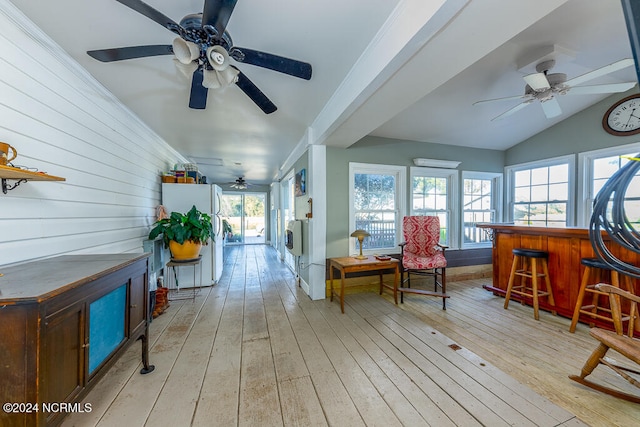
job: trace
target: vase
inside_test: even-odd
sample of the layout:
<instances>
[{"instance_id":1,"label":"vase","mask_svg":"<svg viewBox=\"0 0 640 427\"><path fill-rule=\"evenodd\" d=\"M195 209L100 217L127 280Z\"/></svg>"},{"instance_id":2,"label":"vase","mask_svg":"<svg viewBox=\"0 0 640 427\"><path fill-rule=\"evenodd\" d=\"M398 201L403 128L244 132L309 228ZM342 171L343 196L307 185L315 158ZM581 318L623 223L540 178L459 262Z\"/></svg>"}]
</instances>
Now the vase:
<instances>
[{"instance_id":1,"label":"vase","mask_svg":"<svg viewBox=\"0 0 640 427\"><path fill-rule=\"evenodd\" d=\"M201 243L196 243L192 241L188 240L181 244L180 244L175 241L170 241L169 246L173 259L180 260L189 260L198 258L202 245Z\"/></svg>"}]
</instances>

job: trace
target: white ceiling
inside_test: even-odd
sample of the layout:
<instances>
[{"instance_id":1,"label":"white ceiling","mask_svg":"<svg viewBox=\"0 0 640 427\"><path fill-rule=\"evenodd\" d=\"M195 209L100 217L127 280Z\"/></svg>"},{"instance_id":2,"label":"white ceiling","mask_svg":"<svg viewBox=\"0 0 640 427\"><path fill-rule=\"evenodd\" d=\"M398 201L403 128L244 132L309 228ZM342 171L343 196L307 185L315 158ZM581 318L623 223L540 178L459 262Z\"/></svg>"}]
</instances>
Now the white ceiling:
<instances>
[{"instance_id":1,"label":"white ceiling","mask_svg":"<svg viewBox=\"0 0 640 427\"><path fill-rule=\"evenodd\" d=\"M198 161L201 170L213 182L229 182L241 175L251 183L271 183L293 150L311 144L348 147L366 135L491 149L504 150L605 98L607 95L566 95L558 99L564 114L548 120L536 102L500 121L490 120L519 102L509 101L473 106L475 101L523 94L525 85L522 76L534 72L535 62L518 71L518 64L542 48L557 45L554 72L565 72L569 79L632 55L619 0L239 0L227 27L235 45L271 53L311 63L314 71L310 82L246 64L236 64L279 108L275 113L266 116L239 88L232 86L221 92L210 91L207 110L188 109L190 81L177 72L169 55L110 63L101 63L87 56L87 50L150 44L170 44L174 36L170 31L114 0L60 0L52 1L10 0L154 130L182 154ZM146 0L149 5L175 20L202 10L204 0ZM631 67L592 81L588 84L636 81L635 69Z\"/></svg>"}]
</instances>

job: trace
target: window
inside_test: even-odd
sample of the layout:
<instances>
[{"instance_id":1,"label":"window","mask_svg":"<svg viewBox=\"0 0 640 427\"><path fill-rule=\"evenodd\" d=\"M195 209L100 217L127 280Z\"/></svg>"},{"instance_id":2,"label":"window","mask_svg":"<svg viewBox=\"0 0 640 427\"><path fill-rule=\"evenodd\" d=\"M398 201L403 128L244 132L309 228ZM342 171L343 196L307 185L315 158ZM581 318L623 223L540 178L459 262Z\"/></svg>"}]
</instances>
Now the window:
<instances>
[{"instance_id":1,"label":"window","mask_svg":"<svg viewBox=\"0 0 640 427\"><path fill-rule=\"evenodd\" d=\"M463 172L463 198L462 221L463 240L462 247L474 247L491 246L491 241L486 231L476 227L477 223L500 222L499 211L502 189L501 174L474 172Z\"/></svg>"},{"instance_id":2,"label":"window","mask_svg":"<svg viewBox=\"0 0 640 427\"><path fill-rule=\"evenodd\" d=\"M640 149L640 144L631 144L625 146L593 151L580 155L581 175L583 179L579 192L582 202L578 207L579 226L588 227L595 197L611 176L630 161L627 157L636 157ZM640 229L640 177L636 176L634 180L639 182L630 185L625 194L625 212L636 229Z\"/></svg>"},{"instance_id":3,"label":"window","mask_svg":"<svg viewBox=\"0 0 640 427\"><path fill-rule=\"evenodd\" d=\"M363 242L363 250L370 254L397 251L397 246L401 239L401 221L404 214L406 169L404 166L393 166L373 164L350 163L349 169L350 195L350 233L357 229L363 229L370 233L370 237L365 238ZM350 249L353 254L357 251L355 239L350 239Z\"/></svg>"},{"instance_id":4,"label":"window","mask_svg":"<svg viewBox=\"0 0 640 427\"><path fill-rule=\"evenodd\" d=\"M573 162L573 156L565 156L565 157L506 168L507 172L511 219L517 225L526 225L548 227L562 227L573 225L573 202L572 191Z\"/></svg>"},{"instance_id":5,"label":"window","mask_svg":"<svg viewBox=\"0 0 640 427\"><path fill-rule=\"evenodd\" d=\"M440 220L441 234L440 242L451 247L458 247L456 236L456 220L455 215L457 203L458 172L454 170L435 169L429 168L411 167L411 215L429 215L438 216Z\"/></svg>"}]
</instances>

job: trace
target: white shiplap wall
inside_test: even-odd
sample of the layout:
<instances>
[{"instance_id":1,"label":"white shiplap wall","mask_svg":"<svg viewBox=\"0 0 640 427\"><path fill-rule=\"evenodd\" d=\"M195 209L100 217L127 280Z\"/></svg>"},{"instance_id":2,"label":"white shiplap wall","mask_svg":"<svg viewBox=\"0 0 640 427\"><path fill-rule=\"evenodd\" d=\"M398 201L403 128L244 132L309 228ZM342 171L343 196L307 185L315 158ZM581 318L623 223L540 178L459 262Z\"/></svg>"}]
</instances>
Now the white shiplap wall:
<instances>
[{"instance_id":1,"label":"white shiplap wall","mask_svg":"<svg viewBox=\"0 0 640 427\"><path fill-rule=\"evenodd\" d=\"M18 158L12 163L67 178L65 182L25 182L5 195L0 192L0 266L64 254L142 252L142 244L155 218L155 208L161 201L160 173L175 163L187 161L125 107L8 1L0 0L0 140L17 148Z\"/></svg>"}]
</instances>

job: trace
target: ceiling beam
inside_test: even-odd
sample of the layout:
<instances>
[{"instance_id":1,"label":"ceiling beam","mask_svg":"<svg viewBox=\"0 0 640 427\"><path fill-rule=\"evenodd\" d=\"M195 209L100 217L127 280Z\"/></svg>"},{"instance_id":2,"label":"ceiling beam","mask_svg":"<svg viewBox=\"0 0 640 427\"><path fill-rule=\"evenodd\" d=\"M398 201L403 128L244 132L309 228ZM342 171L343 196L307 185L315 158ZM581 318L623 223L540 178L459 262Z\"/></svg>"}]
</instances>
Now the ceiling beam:
<instances>
[{"instance_id":1,"label":"ceiling beam","mask_svg":"<svg viewBox=\"0 0 640 427\"><path fill-rule=\"evenodd\" d=\"M465 0L448 0L438 3L436 10L426 8L424 2L415 0L406 0L401 2L356 64L311 126L315 137L313 143L339 147L348 147L430 93L477 61L568 1L564 0L499 0L476 2Z\"/></svg>"}]
</instances>

